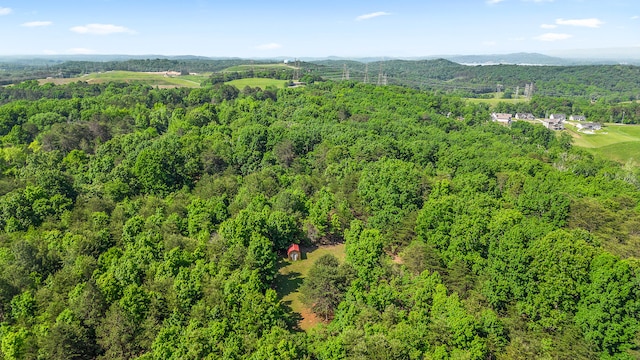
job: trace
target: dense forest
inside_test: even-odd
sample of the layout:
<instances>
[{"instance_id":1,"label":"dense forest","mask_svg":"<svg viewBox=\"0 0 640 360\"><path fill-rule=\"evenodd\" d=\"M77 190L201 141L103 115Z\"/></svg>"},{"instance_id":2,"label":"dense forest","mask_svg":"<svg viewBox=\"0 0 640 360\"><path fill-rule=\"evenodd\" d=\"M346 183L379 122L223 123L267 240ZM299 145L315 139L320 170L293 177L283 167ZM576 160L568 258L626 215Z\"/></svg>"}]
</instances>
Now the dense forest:
<instances>
[{"instance_id":1,"label":"dense forest","mask_svg":"<svg viewBox=\"0 0 640 360\"><path fill-rule=\"evenodd\" d=\"M467 103L456 96L394 86L377 86L351 82L321 82L302 88L241 90L222 84L196 89L158 89L138 84L100 84L39 85L33 81L1 89L0 122L0 353L3 359L392 359L630 359L640 357L640 170L597 158L571 145L571 137L520 121L507 128L490 122L488 105ZM306 332L297 327L299 316L280 300L273 283L289 244L315 245L345 243L346 260L327 255L315 262L301 287L306 303L325 322Z\"/></svg>"}]
</instances>

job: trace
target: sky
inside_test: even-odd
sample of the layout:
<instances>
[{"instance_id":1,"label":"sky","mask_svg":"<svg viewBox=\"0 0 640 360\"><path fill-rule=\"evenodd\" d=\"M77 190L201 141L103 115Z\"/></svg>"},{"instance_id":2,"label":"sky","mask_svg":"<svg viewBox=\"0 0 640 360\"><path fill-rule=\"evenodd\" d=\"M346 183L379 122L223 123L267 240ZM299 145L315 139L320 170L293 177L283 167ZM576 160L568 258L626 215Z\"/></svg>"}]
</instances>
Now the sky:
<instances>
[{"instance_id":1,"label":"sky","mask_svg":"<svg viewBox=\"0 0 640 360\"><path fill-rule=\"evenodd\" d=\"M353 57L414 57L440 55L499 54L523 52L551 53L573 49L594 49L628 47L640 47L640 0L396 0L392 1L334 0L317 1L199 0L168 1L164 0L0 0L0 55L65 55L69 54L192 55L219 57L263 58L284 56L293 57L323 57L330 56Z\"/></svg>"}]
</instances>

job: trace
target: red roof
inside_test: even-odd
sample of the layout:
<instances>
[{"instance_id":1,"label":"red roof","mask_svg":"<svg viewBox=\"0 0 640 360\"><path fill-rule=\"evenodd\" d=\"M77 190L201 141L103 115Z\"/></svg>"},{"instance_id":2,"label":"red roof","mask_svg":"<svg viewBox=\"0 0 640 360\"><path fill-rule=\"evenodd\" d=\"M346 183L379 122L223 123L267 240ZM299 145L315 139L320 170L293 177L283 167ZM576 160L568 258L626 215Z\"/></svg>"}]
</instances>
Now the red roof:
<instances>
[{"instance_id":1,"label":"red roof","mask_svg":"<svg viewBox=\"0 0 640 360\"><path fill-rule=\"evenodd\" d=\"M288 248L287 253L288 256L294 251L300 252L299 245L297 244L293 244Z\"/></svg>"}]
</instances>

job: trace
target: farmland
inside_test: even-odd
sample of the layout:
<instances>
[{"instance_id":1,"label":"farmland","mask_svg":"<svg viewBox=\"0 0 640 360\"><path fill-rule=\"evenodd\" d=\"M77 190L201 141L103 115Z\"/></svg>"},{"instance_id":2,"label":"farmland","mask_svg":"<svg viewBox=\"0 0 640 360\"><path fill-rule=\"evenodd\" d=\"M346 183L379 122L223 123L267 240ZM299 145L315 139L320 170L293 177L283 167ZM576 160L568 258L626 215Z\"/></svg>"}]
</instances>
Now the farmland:
<instances>
[{"instance_id":1,"label":"farmland","mask_svg":"<svg viewBox=\"0 0 640 360\"><path fill-rule=\"evenodd\" d=\"M484 98L465 98L465 100L471 103L476 104L487 104L491 106L494 106L501 102L504 102L510 104L512 104L529 101L528 100L527 98L508 99L498 98L482 99Z\"/></svg>"},{"instance_id":2,"label":"farmland","mask_svg":"<svg viewBox=\"0 0 640 360\"><path fill-rule=\"evenodd\" d=\"M195 88L200 87L200 82L207 78L207 74L179 76L168 76L163 72L144 72L122 71L109 71L107 72L91 73L77 77L60 79L56 78L40 80L40 83L45 83L66 84L81 81L94 84L96 83L119 82L125 82L129 83L136 82L152 86L157 86L162 88L181 87L188 87Z\"/></svg>"},{"instance_id":3,"label":"farmland","mask_svg":"<svg viewBox=\"0 0 640 360\"><path fill-rule=\"evenodd\" d=\"M238 65L226 68L222 72L242 72L251 70L256 71L261 71L279 69L287 70L288 69L295 69L295 67L287 64L281 63L276 63L274 64L266 64L244 65Z\"/></svg>"},{"instance_id":4,"label":"farmland","mask_svg":"<svg viewBox=\"0 0 640 360\"><path fill-rule=\"evenodd\" d=\"M271 79L267 78L245 78L243 79L237 79L226 83L228 84L237 87L238 89L242 89L247 86L252 87L258 87L264 89L270 87L283 88L288 81L284 80Z\"/></svg>"}]
</instances>

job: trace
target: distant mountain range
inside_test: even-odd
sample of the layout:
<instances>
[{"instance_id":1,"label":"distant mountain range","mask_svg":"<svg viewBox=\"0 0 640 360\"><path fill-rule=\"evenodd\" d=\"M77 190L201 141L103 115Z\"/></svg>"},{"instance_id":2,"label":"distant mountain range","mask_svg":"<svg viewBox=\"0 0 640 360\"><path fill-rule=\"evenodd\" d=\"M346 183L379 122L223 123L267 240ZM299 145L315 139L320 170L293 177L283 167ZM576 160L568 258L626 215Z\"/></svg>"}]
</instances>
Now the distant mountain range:
<instances>
[{"instance_id":1,"label":"distant mountain range","mask_svg":"<svg viewBox=\"0 0 640 360\"><path fill-rule=\"evenodd\" d=\"M418 57L339 57L335 56L321 57L291 57L283 56L267 58L254 58L254 60L267 61L267 60L280 61L297 59L308 62L315 62L328 60L339 61L355 61L363 63L394 60L423 60L444 59L464 65L489 65L506 64L529 65L561 66L580 65L602 65L627 64L640 65L640 47L632 47L630 48L592 49L563 50L554 52L548 55L537 53L523 53L476 55L441 55ZM133 59L203 60L220 60L241 59L237 57L210 57L189 55L171 56L149 54L151 55L32 55L0 56L0 62L7 62L31 65L49 65L69 61L95 61L99 62L114 61L123 61Z\"/></svg>"},{"instance_id":2,"label":"distant mountain range","mask_svg":"<svg viewBox=\"0 0 640 360\"><path fill-rule=\"evenodd\" d=\"M577 50L573 51L567 50L559 52L557 56L553 56L537 53L522 53L500 54L478 55L440 55L420 57L395 58L391 57L381 57L351 58L341 57L313 58L303 58L300 60L309 61L320 61L325 60L344 61L373 62L393 60L422 60L445 59L457 63L465 65L493 65L504 64L527 65L561 66L584 65L603 65L626 64L640 65L640 48L627 48L623 49L608 49L612 51Z\"/></svg>"}]
</instances>

